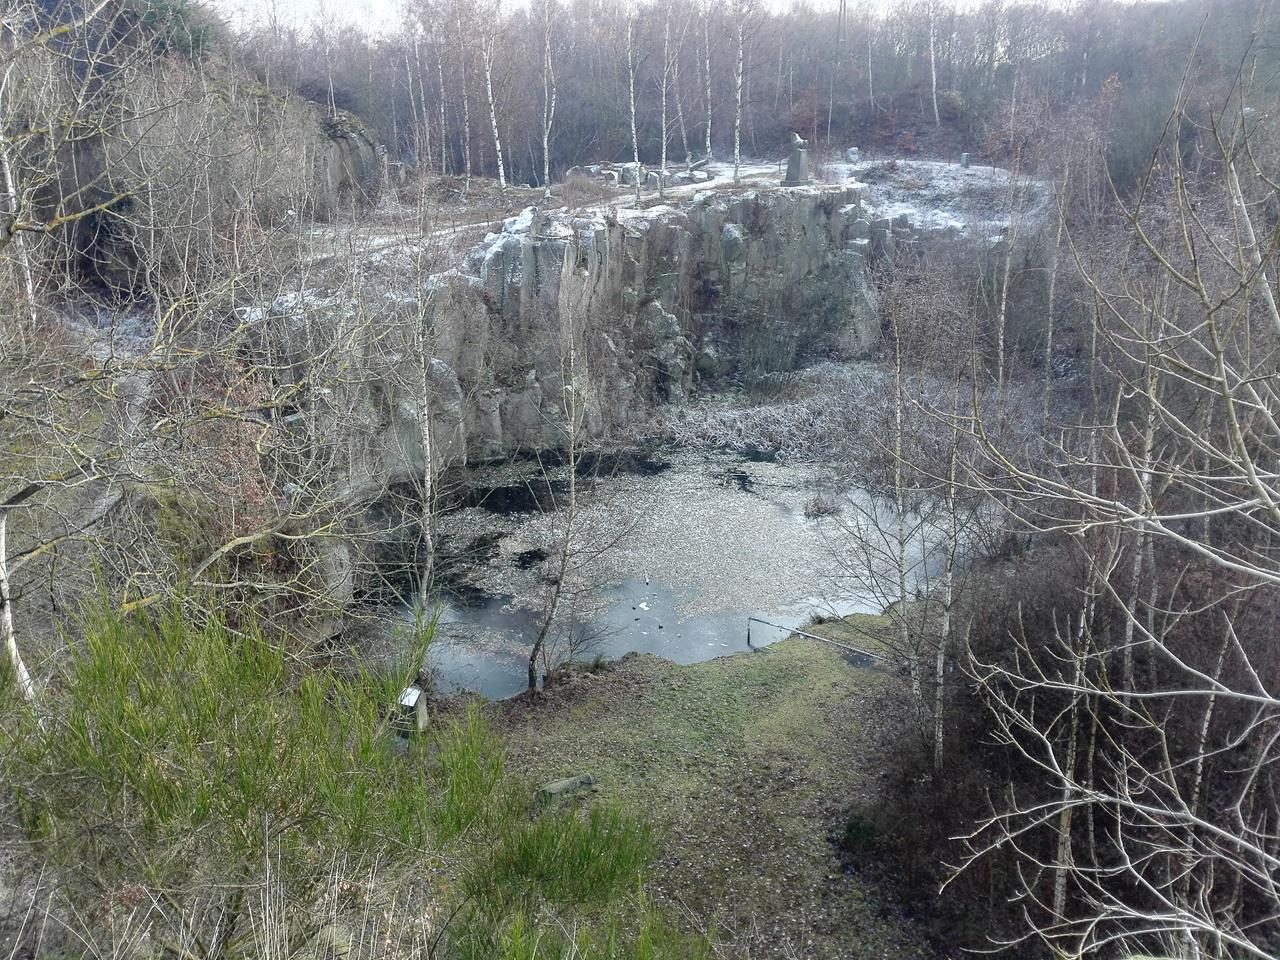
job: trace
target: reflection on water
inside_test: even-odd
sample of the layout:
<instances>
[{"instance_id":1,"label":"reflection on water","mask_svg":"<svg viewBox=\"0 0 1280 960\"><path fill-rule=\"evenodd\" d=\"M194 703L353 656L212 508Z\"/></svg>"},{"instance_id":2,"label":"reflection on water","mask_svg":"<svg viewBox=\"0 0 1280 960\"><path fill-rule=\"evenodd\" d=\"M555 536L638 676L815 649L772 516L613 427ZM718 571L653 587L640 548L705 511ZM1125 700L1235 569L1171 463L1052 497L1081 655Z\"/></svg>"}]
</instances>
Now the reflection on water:
<instances>
[{"instance_id":1,"label":"reflection on water","mask_svg":"<svg viewBox=\"0 0 1280 960\"><path fill-rule=\"evenodd\" d=\"M677 663L693 663L748 650L748 617L756 617L779 626L750 623L751 646L764 647L786 636L814 613L830 613L831 605L816 599L807 599L786 610L746 609L681 617L678 610L682 597L667 585L630 578L600 591L605 612L579 628L575 659L617 659L630 652L653 654ZM523 691L527 683L528 649L540 627L538 612L523 608L512 608L509 596L493 596L472 605L443 604L440 613L441 641L430 648L427 663L445 691L470 690L492 699L508 697ZM870 612L870 605L849 604L840 613ZM479 644L468 641L481 634L504 642Z\"/></svg>"}]
</instances>

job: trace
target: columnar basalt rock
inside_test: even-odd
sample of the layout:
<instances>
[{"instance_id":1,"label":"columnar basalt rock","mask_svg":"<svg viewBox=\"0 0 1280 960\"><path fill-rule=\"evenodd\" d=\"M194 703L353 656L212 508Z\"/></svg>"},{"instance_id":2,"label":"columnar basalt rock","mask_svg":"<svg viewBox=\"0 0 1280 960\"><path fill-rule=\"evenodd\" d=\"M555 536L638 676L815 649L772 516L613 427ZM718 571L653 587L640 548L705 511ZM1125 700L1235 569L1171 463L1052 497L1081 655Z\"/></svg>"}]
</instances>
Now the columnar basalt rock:
<instances>
[{"instance_id":1,"label":"columnar basalt rock","mask_svg":"<svg viewBox=\"0 0 1280 960\"><path fill-rule=\"evenodd\" d=\"M428 472L565 444L565 397L580 398L581 425L592 439L621 436L662 404L683 402L696 391L722 389L838 355L855 356L869 349L878 335L875 295L868 276L869 231L858 187L818 187L700 195L682 206L576 216L525 210L472 249L459 269L425 278L420 289L390 289L377 323L364 324L339 292L305 291L241 313L261 335L261 349L282 379L314 379L309 343L343 342L342 376L320 376L327 388L312 396L307 429L329 446L336 491L369 520L334 539L334 556L314 568L327 579L316 590L340 607L371 584L351 584L341 552L362 575L413 554L413 497ZM429 417L430 460L424 447L423 415Z\"/></svg>"},{"instance_id":2,"label":"columnar basalt rock","mask_svg":"<svg viewBox=\"0 0 1280 960\"><path fill-rule=\"evenodd\" d=\"M558 445L568 337L573 337L575 359L587 381L587 428L601 434L622 430L653 404L683 400L696 388L716 388L752 375L755 356L777 339L799 343L783 366L806 362L805 343L855 354L867 350L876 334L874 293L867 280L868 232L856 187L814 187L804 190L767 190L738 195L703 193L682 208L569 217L525 211L470 252L462 273L447 280L448 291L434 298L439 357L456 373L463 397L484 399L497 390L502 400L476 399L464 404L463 445L470 458L487 458L520 449Z\"/></svg>"}]
</instances>

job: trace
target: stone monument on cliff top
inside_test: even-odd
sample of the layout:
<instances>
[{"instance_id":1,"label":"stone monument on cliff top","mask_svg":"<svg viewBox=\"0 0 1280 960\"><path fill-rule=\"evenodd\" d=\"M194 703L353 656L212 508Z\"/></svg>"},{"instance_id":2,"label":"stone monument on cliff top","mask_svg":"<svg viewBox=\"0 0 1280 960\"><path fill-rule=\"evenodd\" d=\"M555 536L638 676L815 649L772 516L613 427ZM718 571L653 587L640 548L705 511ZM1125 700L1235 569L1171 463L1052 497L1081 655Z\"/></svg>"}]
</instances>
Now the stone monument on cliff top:
<instances>
[{"instance_id":1,"label":"stone monument on cliff top","mask_svg":"<svg viewBox=\"0 0 1280 960\"><path fill-rule=\"evenodd\" d=\"M810 181L807 160L807 142L797 134L793 132L791 151L789 156L786 175L782 186L793 186L806 184Z\"/></svg>"}]
</instances>

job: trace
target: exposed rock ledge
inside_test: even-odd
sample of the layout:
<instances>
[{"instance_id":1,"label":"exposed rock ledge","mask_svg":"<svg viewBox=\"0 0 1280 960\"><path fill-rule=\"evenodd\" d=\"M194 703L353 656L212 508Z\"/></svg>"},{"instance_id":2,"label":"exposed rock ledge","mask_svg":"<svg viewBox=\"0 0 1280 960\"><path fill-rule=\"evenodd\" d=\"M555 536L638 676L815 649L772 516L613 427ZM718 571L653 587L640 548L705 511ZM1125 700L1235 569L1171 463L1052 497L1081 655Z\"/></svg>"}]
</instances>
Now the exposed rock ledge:
<instances>
[{"instance_id":1,"label":"exposed rock ledge","mask_svg":"<svg viewBox=\"0 0 1280 960\"><path fill-rule=\"evenodd\" d=\"M570 339L587 432L598 437L623 429L651 405L682 400L693 390L794 368L822 354L855 355L866 352L877 332L875 297L866 273L871 234L856 186L757 190L740 194L702 193L682 206L618 212L595 210L580 216L544 215L534 207L513 218L469 253L461 272L434 278L428 295L437 338L434 353L449 381L440 396L458 399L443 418L453 425L437 439L437 449L459 459L488 459L524 449L561 446Z\"/></svg>"},{"instance_id":2,"label":"exposed rock ledge","mask_svg":"<svg viewBox=\"0 0 1280 960\"><path fill-rule=\"evenodd\" d=\"M568 389L578 397L582 429L596 439L624 432L656 405L683 400L693 391L793 369L814 359L865 353L878 333L875 298L868 271L872 233L857 186L828 186L701 194L683 204L632 211L589 210L577 216L525 210L469 252L461 268L385 294L384 308L357 310L340 292L305 291L244 312L281 377L310 378L318 344L341 344L318 354L342 370L318 379L330 385L312 397L306 419L314 437L328 437L336 487L350 505L365 508L365 523L345 537L327 538L316 593L341 612L383 557L413 555L416 484L428 471L420 423L429 417L432 470L564 445Z\"/></svg>"}]
</instances>

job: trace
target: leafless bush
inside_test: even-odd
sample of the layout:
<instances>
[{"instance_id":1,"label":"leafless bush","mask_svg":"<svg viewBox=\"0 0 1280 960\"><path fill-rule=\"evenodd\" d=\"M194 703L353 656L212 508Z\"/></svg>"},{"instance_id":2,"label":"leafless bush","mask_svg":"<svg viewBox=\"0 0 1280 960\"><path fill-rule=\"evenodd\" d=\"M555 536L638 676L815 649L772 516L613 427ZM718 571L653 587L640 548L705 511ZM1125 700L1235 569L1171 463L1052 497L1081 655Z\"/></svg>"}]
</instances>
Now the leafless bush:
<instances>
[{"instance_id":1,"label":"leafless bush","mask_svg":"<svg viewBox=\"0 0 1280 960\"><path fill-rule=\"evenodd\" d=\"M617 191L599 179L580 173L573 173L565 179L561 185L553 189L553 195L558 196L570 212L591 205L604 202L618 195Z\"/></svg>"},{"instance_id":2,"label":"leafless bush","mask_svg":"<svg viewBox=\"0 0 1280 960\"><path fill-rule=\"evenodd\" d=\"M842 510L842 505L839 499L830 495L817 494L806 501L804 508L804 514L808 519L833 516L839 514Z\"/></svg>"}]
</instances>

